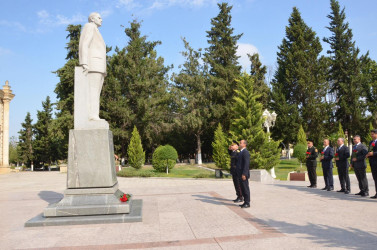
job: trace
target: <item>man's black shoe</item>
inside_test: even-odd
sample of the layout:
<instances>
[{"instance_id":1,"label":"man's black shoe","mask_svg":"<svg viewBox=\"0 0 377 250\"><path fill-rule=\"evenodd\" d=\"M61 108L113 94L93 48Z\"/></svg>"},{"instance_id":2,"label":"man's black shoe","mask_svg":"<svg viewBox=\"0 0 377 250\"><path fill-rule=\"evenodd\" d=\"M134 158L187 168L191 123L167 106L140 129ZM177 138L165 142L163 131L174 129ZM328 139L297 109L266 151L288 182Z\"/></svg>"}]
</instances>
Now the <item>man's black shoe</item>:
<instances>
[{"instance_id":1,"label":"man's black shoe","mask_svg":"<svg viewBox=\"0 0 377 250\"><path fill-rule=\"evenodd\" d=\"M370 198L375 199L377 199L377 194L375 195L370 197Z\"/></svg>"},{"instance_id":2,"label":"man's black shoe","mask_svg":"<svg viewBox=\"0 0 377 250\"><path fill-rule=\"evenodd\" d=\"M369 196L369 193L362 193L361 196L364 197Z\"/></svg>"},{"instance_id":3,"label":"man's black shoe","mask_svg":"<svg viewBox=\"0 0 377 250\"><path fill-rule=\"evenodd\" d=\"M334 189L334 187L332 186L330 188L332 192Z\"/></svg>"},{"instance_id":4,"label":"man's black shoe","mask_svg":"<svg viewBox=\"0 0 377 250\"><path fill-rule=\"evenodd\" d=\"M328 188L329 187L325 187L320 190L327 190Z\"/></svg>"},{"instance_id":5,"label":"man's black shoe","mask_svg":"<svg viewBox=\"0 0 377 250\"><path fill-rule=\"evenodd\" d=\"M348 194L351 192L348 190L347 190L343 193Z\"/></svg>"},{"instance_id":6,"label":"man's black shoe","mask_svg":"<svg viewBox=\"0 0 377 250\"><path fill-rule=\"evenodd\" d=\"M314 186L310 185L306 187L311 188Z\"/></svg>"},{"instance_id":7,"label":"man's black shoe","mask_svg":"<svg viewBox=\"0 0 377 250\"><path fill-rule=\"evenodd\" d=\"M232 201L235 203L238 203L243 201L243 199L242 198L238 198Z\"/></svg>"},{"instance_id":8,"label":"man's black shoe","mask_svg":"<svg viewBox=\"0 0 377 250\"><path fill-rule=\"evenodd\" d=\"M342 189L337 191L335 192L345 192L347 190Z\"/></svg>"},{"instance_id":9,"label":"man's black shoe","mask_svg":"<svg viewBox=\"0 0 377 250\"><path fill-rule=\"evenodd\" d=\"M327 191L330 191L334 189L328 188L327 187Z\"/></svg>"},{"instance_id":10,"label":"man's black shoe","mask_svg":"<svg viewBox=\"0 0 377 250\"><path fill-rule=\"evenodd\" d=\"M313 186L310 187L312 188L317 188L317 185L313 185Z\"/></svg>"},{"instance_id":11,"label":"man's black shoe","mask_svg":"<svg viewBox=\"0 0 377 250\"><path fill-rule=\"evenodd\" d=\"M362 192L358 192L360 193L356 193L355 195L362 195Z\"/></svg>"},{"instance_id":12,"label":"man's black shoe","mask_svg":"<svg viewBox=\"0 0 377 250\"><path fill-rule=\"evenodd\" d=\"M242 208L249 208L250 206L250 204L246 203L243 204L239 206Z\"/></svg>"}]
</instances>

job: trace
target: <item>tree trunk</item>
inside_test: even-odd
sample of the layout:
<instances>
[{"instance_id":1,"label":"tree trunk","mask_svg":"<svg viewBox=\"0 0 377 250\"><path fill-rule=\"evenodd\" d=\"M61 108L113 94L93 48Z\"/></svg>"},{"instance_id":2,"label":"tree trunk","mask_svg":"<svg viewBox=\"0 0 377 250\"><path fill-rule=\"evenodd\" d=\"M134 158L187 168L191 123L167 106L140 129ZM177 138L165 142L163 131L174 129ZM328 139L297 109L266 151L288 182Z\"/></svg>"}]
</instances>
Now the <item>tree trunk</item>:
<instances>
[{"instance_id":1,"label":"tree trunk","mask_svg":"<svg viewBox=\"0 0 377 250\"><path fill-rule=\"evenodd\" d=\"M202 163L201 147L201 141L200 134L196 136L197 140L197 164L201 165Z\"/></svg>"}]
</instances>

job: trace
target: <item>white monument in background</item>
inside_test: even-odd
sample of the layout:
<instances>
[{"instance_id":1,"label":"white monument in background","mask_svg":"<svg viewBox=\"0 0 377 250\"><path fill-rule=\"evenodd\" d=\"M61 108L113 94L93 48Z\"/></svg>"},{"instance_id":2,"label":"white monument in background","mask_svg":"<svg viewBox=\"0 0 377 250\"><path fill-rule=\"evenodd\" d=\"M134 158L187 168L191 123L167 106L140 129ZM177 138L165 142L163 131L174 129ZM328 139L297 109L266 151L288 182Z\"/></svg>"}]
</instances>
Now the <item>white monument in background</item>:
<instances>
[{"instance_id":1,"label":"white monument in background","mask_svg":"<svg viewBox=\"0 0 377 250\"><path fill-rule=\"evenodd\" d=\"M106 72L106 45L98 29L103 22L99 13L91 13L81 33L79 47L79 56L80 66L75 67L74 98L74 129L69 132L68 168L67 173L67 188L64 193L64 197L60 202L50 205L44 209L43 216L38 216L27 222L25 226L37 226L102 223L127 222L141 221L141 212L142 200L130 200L121 203L120 198L123 194L118 188L118 183L115 168L113 137L112 133L109 129L109 124L103 119L99 119L100 95Z\"/></svg>"},{"instance_id":2,"label":"white monument in background","mask_svg":"<svg viewBox=\"0 0 377 250\"><path fill-rule=\"evenodd\" d=\"M2 89L0 89L0 173L6 173L10 171L9 160L9 103L15 96L10 88L8 80L6 82Z\"/></svg>"}]
</instances>

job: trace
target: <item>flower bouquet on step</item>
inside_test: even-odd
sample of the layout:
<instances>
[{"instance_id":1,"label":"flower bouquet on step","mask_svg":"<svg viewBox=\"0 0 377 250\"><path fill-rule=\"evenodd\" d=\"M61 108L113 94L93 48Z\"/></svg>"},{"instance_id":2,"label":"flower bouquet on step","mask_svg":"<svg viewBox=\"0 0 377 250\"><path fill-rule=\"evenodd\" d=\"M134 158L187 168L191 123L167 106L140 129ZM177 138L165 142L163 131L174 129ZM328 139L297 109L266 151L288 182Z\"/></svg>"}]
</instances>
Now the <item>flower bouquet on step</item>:
<instances>
[{"instance_id":1,"label":"flower bouquet on step","mask_svg":"<svg viewBox=\"0 0 377 250\"><path fill-rule=\"evenodd\" d=\"M131 197L131 195L129 194L124 194L120 196L120 201L123 202L127 202Z\"/></svg>"}]
</instances>

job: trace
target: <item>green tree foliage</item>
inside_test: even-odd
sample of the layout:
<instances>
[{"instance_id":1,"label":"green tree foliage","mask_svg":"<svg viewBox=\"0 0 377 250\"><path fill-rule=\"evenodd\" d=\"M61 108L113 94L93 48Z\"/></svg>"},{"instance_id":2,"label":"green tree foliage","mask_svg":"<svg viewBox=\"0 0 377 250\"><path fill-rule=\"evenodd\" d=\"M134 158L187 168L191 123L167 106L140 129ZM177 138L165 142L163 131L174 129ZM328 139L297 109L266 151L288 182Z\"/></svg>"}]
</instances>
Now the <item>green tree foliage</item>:
<instances>
[{"instance_id":1,"label":"green tree foliage","mask_svg":"<svg viewBox=\"0 0 377 250\"><path fill-rule=\"evenodd\" d=\"M18 152L18 143L16 139L17 138L13 136L10 138L9 147L9 163L12 164L16 164L20 162L20 160Z\"/></svg>"},{"instance_id":2,"label":"green tree foliage","mask_svg":"<svg viewBox=\"0 0 377 250\"><path fill-rule=\"evenodd\" d=\"M153 168L158 171L161 172L167 171L167 172L172 169L175 165L178 158L178 154L174 147L173 147L169 145L163 145L165 146L160 146L154 151L152 160Z\"/></svg>"},{"instance_id":3,"label":"green tree foliage","mask_svg":"<svg viewBox=\"0 0 377 250\"><path fill-rule=\"evenodd\" d=\"M252 55L248 54L249 59L251 63L250 75L254 77L254 83L256 95L257 94L261 96L256 100L261 103L262 103L263 107L267 107L267 105L269 102L270 94L270 90L266 83L265 74L266 76L267 71L267 67L263 65L262 64L259 58L259 55L260 54L256 53Z\"/></svg>"},{"instance_id":4,"label":"green tree foliage","mask_svg":"<svg viewBox=\"0 0 377 250\"><path fill-rule=\"evenodd\" d=\"M322 49L319 39L311 28L307 26L297 8L294 7L286 28L286 35L279 47L278 58L277 56L278 67L272 85L273 89L273 93L272 97L274 104L272 105L278 115L274 132L282 134L285 142L291 142L294 137L290 137L293 133L296 134L299 127L297 124L303 124L311 137L318 137L320 131L323 130L323 121L327 114L324 115L327 109L324 98L327 92L327 83L325 79L326 65L326 59L320 56ZM282 104L284 100L288 105ZM293 118L297 119L291 124ZM288 119L287 116L293 116ZM293 127L287 129L287 126ZM282 107L277 106L282 105Z\"/></svg>"},{"instance_id":5,"label":"green tree foliage","mask_svg":"<svg viewBox=\"0 0 377 250\"><path fill-rule=\"evenodd\" d=\"M128 156L128 162L130 166L134 168L139 169L142 167L145 162L145 153L143 149L141 141L140 136L136 127L135 125L134 127L130 142L128 146L127 152Z\"/></svg>"},{"instance_id":6,"label":"green tree foliage","mask_svg":"<svg viewBox=\"0 0 377 250\"><path fill-rule=\"evenodd\" d=\"M261 168L266 169L270 169L278 163L280 158L280 151L278 147L280 142L269 139L269 134L263 131L263 124L264 120L262 116L262 104L255 100L259 97L254 90L254 79L246 73L243 73L237 81L237 88L235 91L235 96L232 103L232 110L233 118L231 122L230 133L232 138L237 140L246 139L248 142L248 149L250 152L250 167L257 169Z\"/></svg>"},{"instance_id":7,"label":"green tree foliage","mask_svg":"<svg viewBox=\"0 0 377 250\"><path fill-rule=\"evenodd\" d=\"M79 65L78 53L80 33L81 33L81 25L68 25L66 30L68 34L66 38L69 39L66 49L67 49L66 64L61 68L54 72L59 78L59 80L54 91L57 96L57 103L56 110L57 108L56 118L53 122L52 127L53 132L57 140L56 146L59 159L67 159L68 147L69 130L73 128L73 123L74 81L74 68Z\"/></svg>"},{"instance_id":8,"label":"green tree foliage","mask_svg":"<svg viewBox=\"0 0 377 250\"><path fill-rule=\"evenodd\" d=\"M298 162L300 163L300 167L302 168L302 164L306 162L306 154L307 148L305 144L298 143L294 148L294 150L293 157L297 158Z\"/></svg>"},{"instance_id":9,"label":"green tree foliage","mask_svg":"<svg viewBox=\"0 0 377 250\"><path fill-rule=\"evenodd\" d=\"M330 68L328 80L331 82L330 88L330 92L336 96L335 111L336 120L341 122L344 128L348 130L349 136L358 133L362 134L363 122L363 115L366 108L364 102L360 101L363 91L364 81L362 71L365 68L368 61L368 55L359 56L360 50L355 46L355 42L352 41L353 37L352 31L346 21L345 9L340 9L339 1L331 0L331 14L327 16L330 20L330 24L328 28L331 33L330 37L323 40L330 45L330 50L327 51L330 59Z\"/></svg>"},{"instance_id":10,"label":"green tree foliage","mask_svg":"<svg viewBox=\"0 0 377 250\"><path fill-rule=\"evenodd\" d=\"M371 121L369 124L369 129L368 129L366 134L365 132L365 138L364 143L365 145L369 145L369 142L373 140L373 139L370 134L372 134L369 132L375 128L373 126Z\"/></svg>"},{"instance_id":11,"label":"green tree foliage","mask_svg":"<svg viewBox=\"0 0 377 250\"><path fill-rule=\"evenodd\" d=\"M219 123L216 130L215 129L214 140L212 143L213 150L213 154L212 156L215 163L218 168L225 169L229 169L230 167L230 157L227 150L228 146L227 140L222 128L221 124Z\"/></svg>"},{"instance_id":12,"label":"green tree foliage","mask_svg":"<svg viewBox=\"0 0 377 250\"><path fill-rule=\"evenodd\" d=\"M219 3L218 6L220 10L219 14L215 17L211 19L211 29L207 33L208 42L209 46L206 50L205 57L205 61L209 64L210 72L209 92L211 103L213 117L216 122L221 122L223 125L225 130L228 130L229 126L231 102L233 95L233 89L236 83L235 79L239 77L241 68L238 63L238 56L236 55L237 47L237 41L241 38L242 34L234 35L234 28L231 27L231 23L232 17L230 13L232 8L228 3Z\"/></svg>"},{"instance_id":13,"label":"green tree foliage","mask_svg":"<svg viewBox=\"0 0 377 250\"><path fill-rule=\"evenodd\" d=\"M198 162L200 165L202 161L201 156L201 137L204 131L208 128L211 115L209 107L208 84L208 77L207 66L200 63L201 57L201 48L197 51L194 50L184 38L183 40L186 51L182 52L182 54L186 60L181 67L181 71L177 74L173 75L173 79L175 84L172 91L174 94L178 108L178 115L175 120L178 127L186 133L193 135L196 141L196 152L198 156Z\"/></svg>"},{"instance_id":14,"label":"green tree foliage","mask_svg":"<svg viewBox=\"0 0 377 250\"><path fill-rule=\"evenodd\" d=\"M162 43L159 41L148 42L146 36L141 36L140 31L140 22L134 21L130 23L130 27L125 29L125 33L129 39L127 46L122 49L116 48L115 53L109 60L107 70L108 74L105 79L101 102L101 116L109 122L114 135L114 141L115 151L120 155L125 156L128 142L130 141L132 127L136 125L143 140L143 148L150 152L159 145L163 137L165 131L169 130L173 114L169 112L170 96L168 90L167 72L172 68L164 66L164 59L161 57L157 57L156 46Z\"/></svg>"},{"instance_id":15,"label":"green tree foliage","mask_svg":"<svg viewBox=\"0 0 377 250\"><path fill-rule=\"evenodd\" d=\"M57 147L54 134L53 135L51 127L52 125L52 114L53 108L49 96L47 96L45 101L42 104L42 110L37 112L37 121L34 125L34 135L33 148L35 161L37 164L41 163L45 163L50 164L57 159L57 153L56 151Z\"/></svg>"},{"instance_id":16,"label":"green tree foliage","mask_svg":"<svg viewBox=\"0 0 377 250\"><path fill-rule=\"evenodd\" d=\"M376 61L372 60L369 60L367 64L363 69L363 73L364 79L366 81L363 81L364 87L364 95L366 98L367 110L370 112L371 116L372 125L374 125L374 127L377 127L377 73L377 65Z\"/></svg>"},{"instance_id":17,"label":"green tree foliage","mask_svg":"<svg viewBox=\"0 0 377 250\"><path fill-rule=\"evenodd\" d=\"M34 137L32 121L29 111L25 117L25 121L21 124L22 128L18 133L19 133L19 138L18 149L19 156L23 163L25 163L29 168L33 162L34 158L33 151L33 135Z\"/></svg>"},{"instance_id":18,"label":"green tree foliage","mask_svg":"<svg viewBox=\"0 0 377 250\"><path fill-rule=\"evenodd\" d=\"M297 144L301 144L306 145L307 141L306 134L301 124L297 135Z\"/></svg>"}]
</instances>

